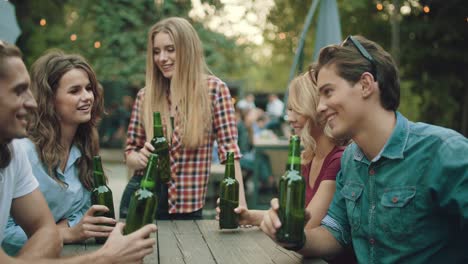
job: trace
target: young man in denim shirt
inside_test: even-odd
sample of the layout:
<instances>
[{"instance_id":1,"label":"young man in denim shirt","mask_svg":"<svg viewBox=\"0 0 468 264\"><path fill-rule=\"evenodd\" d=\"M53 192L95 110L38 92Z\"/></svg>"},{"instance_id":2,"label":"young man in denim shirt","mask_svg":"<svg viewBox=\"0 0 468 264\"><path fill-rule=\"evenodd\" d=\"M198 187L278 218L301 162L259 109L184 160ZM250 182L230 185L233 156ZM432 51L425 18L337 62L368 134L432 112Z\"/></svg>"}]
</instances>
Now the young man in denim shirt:
<instances>
[{"instance_id":1,"label":"young man in denim shirt","mask_svg":"<svg viewBox=\"0 0 468 264\"><path fill-rule=\"evenodd\" d=\"M317 74L320 97L319 111L336 138L352 138L354 142L345 150L341 162L341 171L337 177L335 197L321 226L306 233L306 243L295 248L302 254L325 257L331 257L352 244L359 263L468 263L468 157L468 139L453 130L422 123L413 123L397 112L400 96L398 71L390 55L377 44L359 36L350 36L340 45L328 46L322 50L319 57ZM273 238L280 224L276 212L278 205L277 200L272 200L272 207L262 223L262 229Z\"/></svg>"}]
</instances>

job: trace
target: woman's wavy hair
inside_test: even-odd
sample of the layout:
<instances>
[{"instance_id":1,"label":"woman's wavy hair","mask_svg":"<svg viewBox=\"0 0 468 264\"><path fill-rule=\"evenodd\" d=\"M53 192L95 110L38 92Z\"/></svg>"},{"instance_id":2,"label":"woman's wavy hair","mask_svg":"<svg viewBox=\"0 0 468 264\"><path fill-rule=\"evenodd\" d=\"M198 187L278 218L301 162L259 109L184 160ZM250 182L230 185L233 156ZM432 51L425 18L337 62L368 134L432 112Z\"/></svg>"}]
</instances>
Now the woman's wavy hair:
<instances>
[{"instance_id":1,"label":"woman's wavy hair","mask_svg":"<svg viewBox=\"0 0 468 264\"><path fill-rule=\"evenodd\" d=\"M211 110L207 80L207 74L211 73L205 62L202 44L197 33L193 27L186 19L177 17L171 17L160 21L151 27L148 33L147 45L146 68L146 79L145 96L143 104L143 121L147 138L151 139L153 135L153 126L152 113L156 111L160 112L164 123L170 125L170 119L169 106L167 100L169 91L173 100L172 103L178 105L178 124L182 132L182 143L188 147L195 147L203 143L206 131L211 128ZM176 57L174 73L171 80L165 78L160 70L155 64L153 47L154 37L161 32L168 34L174 43L176 53ZM166 137L172 134L172 126L166 125Z\"/></svg>"},{"instance_id":2,"label":"woman's wavy hair","mask_svg":"<svg viewBox=\"0 0 468 264\"><path fill-rule=\"evenodd\" d=\"M8 43L0 40L0 78L7 78L6 74L7 70L6 71L4 63L8 58L15 57L22 58L22 54L19 48L14 45ZM12 158L12 156L9 145L10 142L0 142L0 168L4 168L8 166ZM4 89L1 86L0 89ZM1 125L7 125L6 123Z\"/></svg>"},{"instance_id":3,"label":"woman's wavy hair","mask_svg":"<svg viewBox=\"0 0 468 264\"><path fill-rule=\"evenodd\" d=\"M92 188L93 157L99 153L99 143L97 127L101 115L103 111L103 91L98 86L96 75L92 68L82 56L74 54L66 54L59 50L52 50L40 57L31 67L31 89L38 104L37 110L34 114L29 129L30 137L35 145L41 161L47 168L50 177L59 183L65 186L64 182L60 180L56 173L56 169L66 156L67 151L60 143L61 133L60 120L55 108L55 102L56 94L60 81L64 74L73 69L80 69L87 73L94 96L94 103L91 112L91 120L86 123L80 124L73 139L73 143L81 152L82 156L77 162L80 182L88 189Z\"/></svg>"},{"instance_id":4,"label":"woman's wavy hair","mask_svg":"<svg viewBox=\"0 0 468 264\"><path fill-rule=\"evenodd\" d=\"M344 146L348 144L348 140L338 140L333 137L330 132L330 128L319 118L317 109L319 102L319 96L314 70L314 66L310 66L308 72L294 78L289 85L288 109L292 109L299 114L305 116L307 120L300 136L305 150L302 153L302 158L305 162L309 161L313 158L316 148L316 143L314 139L310 134L311 128L317 126L322 127L325 135L333 141L336 146Z\"/></svg>"}]
</instances>

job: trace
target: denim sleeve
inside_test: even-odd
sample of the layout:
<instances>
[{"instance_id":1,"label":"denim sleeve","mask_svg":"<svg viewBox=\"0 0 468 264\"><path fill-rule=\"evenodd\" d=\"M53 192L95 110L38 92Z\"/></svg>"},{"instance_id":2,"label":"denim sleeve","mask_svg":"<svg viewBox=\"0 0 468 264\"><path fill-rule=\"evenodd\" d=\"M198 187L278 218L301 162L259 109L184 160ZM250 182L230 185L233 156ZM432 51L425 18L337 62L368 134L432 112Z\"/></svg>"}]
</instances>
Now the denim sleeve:
<instances>
[{"instance_id":1,"label":"denim sleeve","mask_svg":"<svg viewBox=\"0 0 468 264\"><path fill-rule=\"evenodd\" d=\"M435 192L437 196L437 201L440 208L447 213L460 219L463 227L468 229L468 160L467 156L468 150L468 139L460 135L461 136L453 136L444 140L440 146L438 151L434 153L431 165L428 171L431 176L432 188Z\"/></svg>"},{"instance_id":2,"label":"denim sleeve","mask_svg":"<svg viewBox=\"0 0 468 264\"><path fill-rule=\"evenodd\" d=\"M88 210L91 206L91 202L89 201L79 210L73 213L67 218L69 226L72 227L76 225L80 222L84 215Z\"/></svg>"},{"instance_id":3,"label":"denim sleeve","mask_svg":"<svg viewBox=\"0 0 468 264\"><path fill-rule=\"evenodd\" d=\"M21 249L28 239L27 236L23 230L19 225L15 223L11 216L8 220L7 225L4 231L4 239L2 243L2 247L3 249L8 255L13 256L17 254L20 249Z\"/></svg>"},{"instance_id":4,"label":"denim sleeve","mask_svg":"<svg viewBox=\"0 0 468 264\"><path fill-rule=\"evenodd\" d=\"M80 211L74 213L68 217L68 224L71 228L72 227L76 225L80 222L84 215L84 211L83 213L80 209Z\"/></svg>"},{"instance_id":5,"label":"denim sleeve","mask_svg":"<svg viewBox=\"0 0 468 264\"><path fill-rule=\"evenodd\" d=\"M348 222L345 200L341 193L341 188L342 190L344 184L342 178L342 173L341 171L337 174L336 185L336 190L332 202L330 206L327 214L322 221L321 225L325 227L335 238L343 247L348 247L351 243L351 239L350 226Z\"/></svg>"}]
</instances>

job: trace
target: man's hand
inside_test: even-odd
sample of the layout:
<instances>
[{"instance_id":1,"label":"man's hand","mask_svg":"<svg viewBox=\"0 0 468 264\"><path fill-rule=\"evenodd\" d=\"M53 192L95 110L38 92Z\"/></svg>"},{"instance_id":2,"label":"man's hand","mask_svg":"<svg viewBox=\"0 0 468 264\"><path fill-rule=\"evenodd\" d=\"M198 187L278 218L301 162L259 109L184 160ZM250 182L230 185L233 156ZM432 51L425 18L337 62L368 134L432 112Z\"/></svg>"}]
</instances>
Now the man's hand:
<instances>
[{"instance_id":1,"label":"man's hand","mask_svg":"<svg viewBox=\"0 0 468 264\"><path fill-rule=\"evenodd\" d=\"M263 220L260 225L261 230L265 233L273 240L276 242L276 234L277 230L281 227L281 223L278 216L279 203L277 198L275 198L271 200L271 208L266 212L268 213L264 214Z\"/></svg>"},{"instance_id":2,"label":"man's hand","mask_svg":"<svg viewBox=\"0 0 468 264\"><path fill-rule=\"evenodd\" d=\"M100 258L111 260L108 262L113 264L120 263L124 264L129 263L141 263L144 257L152 253L155 242L155 238L150 238L151 233L154 233L157 229L156 225L152 224L147 225L128 235L124 236L122 234L125 224L118 222L103 247L96 252Z\"/></svg>"}]
</instances>

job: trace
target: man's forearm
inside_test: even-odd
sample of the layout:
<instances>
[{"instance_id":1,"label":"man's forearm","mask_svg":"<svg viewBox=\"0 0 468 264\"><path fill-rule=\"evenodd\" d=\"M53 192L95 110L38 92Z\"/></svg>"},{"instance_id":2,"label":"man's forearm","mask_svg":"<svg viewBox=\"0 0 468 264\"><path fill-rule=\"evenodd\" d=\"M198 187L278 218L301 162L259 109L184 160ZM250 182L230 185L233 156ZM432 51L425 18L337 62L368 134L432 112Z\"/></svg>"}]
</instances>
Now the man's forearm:
<instances>
[{"instance_id":1,"label":"man's forearm","mask_svg":"<svg viewBox=\"0 0 468 264\"><path fill-rule=\"evenodd\" d=\"M89 254L77 256L73 256L56 259L34 259L34 264L76 264L83 263L104 264L113 263L112 259L102 257L99 250ZM13 258L7 255L2 251L0 249L0 263L11 264L27 264L32 263L30 259Z\"/></svg>"},{"instance_id":2,"label":"man's forearm","mask_svg":"<svg viewBox=\"0 0 468 264\"><path fill-rule=\"evenodd\" d=\"M55 226L49 226L42 228L33 234L32 238L31 236L18 254L18 257L23 258L31 259L44 258L55 258L59 256L63 247L63 243L57 227Z\"/></svg>"},{"instance_id":3,"label":"man's forearm","mask_svg":"<svg viewBox=\"0 0 468 264\"><path fill-rule=\"evenodd\" d=\"M304 247L297 252L304 256L311 256L325 258L334 256L340 253L343 249L343 248L330 232L323 226L321 226L314 228L305 230L306 240Z\"/></svg>"}]
</instances>

